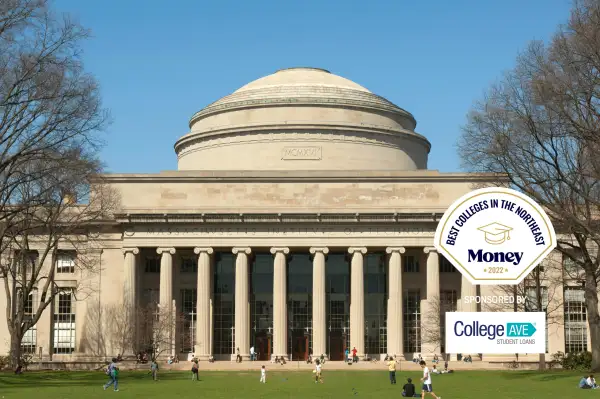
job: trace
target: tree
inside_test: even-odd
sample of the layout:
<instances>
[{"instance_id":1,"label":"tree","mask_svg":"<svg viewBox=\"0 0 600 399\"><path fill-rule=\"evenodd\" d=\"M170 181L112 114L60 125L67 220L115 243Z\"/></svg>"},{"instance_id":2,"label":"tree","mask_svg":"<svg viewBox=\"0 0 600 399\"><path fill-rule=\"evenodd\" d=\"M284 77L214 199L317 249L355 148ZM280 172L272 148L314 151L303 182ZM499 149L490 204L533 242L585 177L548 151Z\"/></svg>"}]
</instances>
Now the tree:
<instances>
[{"instance_id":1,"label":"tree","mask_svg":"<svg viewBox=\"0 0 600 399\"><path fill-rule=\"evenodd\" d=\"M137 313L137 317L139 328L139 333L137 339L137 346L141 352L150 354L151 359L155 359L164 354L173 354L176 348L175 335L177 328L183 326L185 321L184 315L177 312L174 305L169 307L162 307L152 303L143 308Z\"/></svg>"},{"instance_id":2,"label":"tree","mask_svg":"<svg viewBox=\"0 0 600 399\"><path fill-rule=\"evenodd\" d=\"M63 292L72 291L77 300L86 295L84 287L87 276L98 268L93 236L89 234L91 229L97 230L117 204L117 198L98 176L101 166L97 156L101 143L99 133L108 121L108 114L101 106L98 87L93 77L85 73L80 59L81 43L90 33L66 17L58 18L48 8L46 0L10 0L0 2L0 270L7 300L6 315L10 335L11 361L13 366L19 362L23 335L37 323L44 310ZM64 249L74 254L70 268L77 273L80 286L67 288L57 285L56 264ZM35 299L34 310L26 314L25 308L33 293Z\"/></svg>"},{"instance_id":3,"label":"tree","mask_svg":"<svg viewBox=\"0 0 600 399\"><path fill-rule=\"evenodd\" d=\"M434 349L434 354L441 352L445 352L445 330L446 312L457 312L457 305L456 298L441 294L433 297L427 301L428 310L424 315L424 323L421 324L421 341L423 345L428 345Z\"/></svg>"},{"instance_id":4,"label":"tree","mask_svg":"<svg viewBox=\"0 0 600 399\"><path fill-rule=\"evenodd\" d=\"M592 370L600 371L600 315L598 309L598 280L600 276L600 233L598 217L600 213L600 159L597 155L600 148L600 0L576 0L568 24L560 27L550 43L532 42L525 51L518 56L516 66L488 90L483 100L478 102L470 113L458 144L459 152L466 169L476 172L490 172L497 177L499 186L506 177L511 186L531 197L546 209L558 233L557 251L581 269L592 345Z\"/></svg>"}]
</instances>

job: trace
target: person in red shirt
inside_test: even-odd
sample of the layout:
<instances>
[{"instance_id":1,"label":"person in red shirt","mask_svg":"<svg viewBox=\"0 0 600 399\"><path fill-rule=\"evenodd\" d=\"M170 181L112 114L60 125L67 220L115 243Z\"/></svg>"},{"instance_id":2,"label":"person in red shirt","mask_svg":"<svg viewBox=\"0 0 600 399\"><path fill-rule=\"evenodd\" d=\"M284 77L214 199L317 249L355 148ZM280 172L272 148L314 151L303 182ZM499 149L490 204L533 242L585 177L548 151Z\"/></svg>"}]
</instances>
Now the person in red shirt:
<instances>
[{"instance_id":1,"label":"person in red shirt","mask_svg":"<svg viewBox=\"0 0 600 399\"><path fill-rule=\"evenodd\" d=\"M352 354L353 362L357 363L356 362L358 361L357 356L357 351L355 347L352 350Z\"/></svg>"}]
</instances>

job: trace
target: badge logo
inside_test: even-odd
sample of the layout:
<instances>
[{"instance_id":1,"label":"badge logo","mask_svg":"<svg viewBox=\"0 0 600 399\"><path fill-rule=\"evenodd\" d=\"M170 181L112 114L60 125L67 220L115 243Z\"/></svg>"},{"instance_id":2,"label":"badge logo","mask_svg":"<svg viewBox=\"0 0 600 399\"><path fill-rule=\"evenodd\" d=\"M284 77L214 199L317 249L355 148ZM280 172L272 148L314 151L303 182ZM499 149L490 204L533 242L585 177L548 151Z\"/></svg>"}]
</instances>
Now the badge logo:
<instances>
[{"instance_id":1,"label":"badge logo","mask_svg":"<svg viewBox=\"0 0 600 399\"><path fill-rule=\"evenodd\" d=\"M556 235L550 219L542 208L526 195L511 189L495 187L476 190L465 195L453 203L444 214L439 223L436 231L434 245L472 284L489 285L497 284L512 285L519 284L556 246Z\"/></svg>"}]
</instances>

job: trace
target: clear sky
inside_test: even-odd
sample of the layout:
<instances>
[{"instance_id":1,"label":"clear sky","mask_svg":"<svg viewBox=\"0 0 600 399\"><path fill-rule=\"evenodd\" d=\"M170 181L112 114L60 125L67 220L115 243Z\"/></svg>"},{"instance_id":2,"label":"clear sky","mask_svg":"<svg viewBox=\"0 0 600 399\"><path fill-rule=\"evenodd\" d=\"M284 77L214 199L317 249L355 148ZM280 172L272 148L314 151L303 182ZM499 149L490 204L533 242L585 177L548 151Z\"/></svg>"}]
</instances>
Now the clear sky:
<instances>
[{"instance_id":1,"label":"clear sky","mask_svg":"<svg viewBox=\"0 0 600 399\"><path fill-rule=\"evenodd\" d=\"M559 24L567 21L571 4L569 0L362 0L231 1L227 0L55 0L55 9L69 12L93 32L93 39L84 44L86 69L99 79L105 106L110 109L113 121L107 132L107 145L102 155L109 171L119 173L154 172L177 169L174 142L188 131L188 122L193 113L251 81L286 67L307 66L323 68L354 81L412 113L417 119L417 130L432 142L428 168L448 172L461 170L454 146L471 105L495 79L514 64L515 56L533 39L548 40Z\"/></svg>"}]
</instances>

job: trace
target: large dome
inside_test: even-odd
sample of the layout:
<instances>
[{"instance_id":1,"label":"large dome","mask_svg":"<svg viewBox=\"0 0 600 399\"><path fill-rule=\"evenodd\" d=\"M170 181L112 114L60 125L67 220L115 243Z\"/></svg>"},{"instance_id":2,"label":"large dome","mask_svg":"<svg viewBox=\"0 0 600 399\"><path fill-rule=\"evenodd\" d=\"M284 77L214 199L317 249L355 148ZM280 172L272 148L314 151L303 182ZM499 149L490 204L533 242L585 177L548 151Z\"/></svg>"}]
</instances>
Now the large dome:
<instances>
[{"instance_id":1,"label":"large dome","mask_svg":"<svg viewBox=\"0 0 600 399\"><path fill-rule=\"evenodd\" d=\"M424 137L414 132L416 121L411 114L354 82L319 68L288 68L254 81L213 103L193 115L190 122L190 133L179 139L175 145L179 170L405 170L426 169L430 144Z\"/></svg>"}]
</instances>

